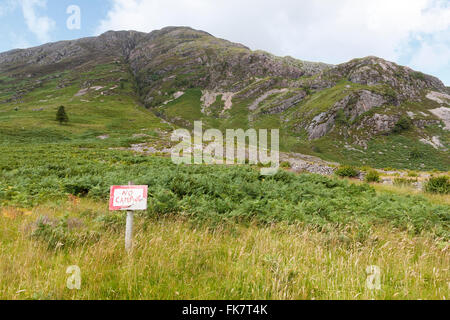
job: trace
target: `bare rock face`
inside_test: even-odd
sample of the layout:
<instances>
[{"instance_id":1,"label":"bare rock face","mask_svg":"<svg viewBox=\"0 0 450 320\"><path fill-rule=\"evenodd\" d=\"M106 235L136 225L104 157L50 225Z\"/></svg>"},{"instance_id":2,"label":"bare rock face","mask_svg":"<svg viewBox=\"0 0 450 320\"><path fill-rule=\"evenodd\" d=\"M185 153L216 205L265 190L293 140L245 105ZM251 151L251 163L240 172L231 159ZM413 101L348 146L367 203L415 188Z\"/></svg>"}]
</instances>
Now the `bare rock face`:
<instances>
[{"instance_id":1,"label":"bare rock face","mask_svg":"<svg viewBox=\"0 0 450 320\"><path fill-rule=\"evenodd\" d=\"M400 117L399 115L374 114L372 117L367 118L362 121L358 128L359 129L368 128L370 134L374 135L391 131L392 129L398 121Z\"/></svg>"},{"instance_id":2,"label":"bare rock face","mask_svg":"<svg viewBox=\"0 0 450 320\"><path fill-rule=\"evenodd\" d=\"M326 113L326 112L320 114L313 119L311 123L307 128L310 140L317 139L322 137L332 130L333 127L335 122L336 115L332 113Z\"/></svg>"},{"instance_id":3,"label":"bare rock face","mask_svg":"<svg viewBox=\"0 0 450 320\"><path fill-rule=\"evenodd\" d=\"M338 110L342 110L349 121L353 121L353 120L374 108L381 106L387 103L387 100L382 96L367 90L363 90L349 95L335 104L330 111L322 113L315 117L307 128L310 140L321 138L330 132L334 128Z\"/></svg>"},{"instance_id":4,"label":"bare rock face","mask_svg":"<svg viewBox=\"0 0 450 320\"><path fill-rule=\"evenodd\" d=\"M387 100L383 96L373 92L366 90L362 90L346 97L340 101L334 106L332 111L335 112L340 109L344 110L345 115L352 120L376 107L378 107L386 104Z\"/></svg>"},{"instance_id":5,"label":"bare rock face","mask_svg":"<svg viewBox=\"0 0 450 320\"><path fill-rule=\"evenodd\" d=\"M37 47L21 50L14 50L0 54L0 72L19 72L24 70L31 71L31 76L34 73L48 72L48 66L53 66L50 70L56 67L69 69L93 60L101 60L107 57L115 57L119 58L126 57L135 47L140 40L142 40L145 34L133 31L124 31L116 32L110 31L99 36L70 41L63 41L45 44ZM66 66L57 66L64 63Z\"/></svg>"},{"instance_id":6,"label":"bare rock face","mask_svg":"<svg viewBox=\"0 0 450 320\"><path fill-rule=\"evenodd\" d=\"M300 92L289 98L279 101L274 102L271 106L268 107L267 111L264 111L261 113L266 114L278 114L283 112L294 106L299 103L306 97L306 93L304 92Z\"/></svg>"},{"instance_id":7,"label":"bare rock face","mask_svg":"<svg viewBox=\"0 0 450 320\"><path fill-rule=\"evenodd\" d=\"M236 93L244 89L257 78L278 77L284 80L294 80L304 76L308 76L316 74L327 68L327 64L306 62L287 57L281 58L262 51L252 51L243 45L216 38L205 32L187 28L168 27L151 33L144 38L129 55L130 66L138 81L142 93L146 99L163 85L162 79L171 79L174 85L180 87L198 87L217 92L232 92ZM252 96L263 93L273 88L271 83L265 88L256 88L257 92L247 91L247 95Z\"/></svg>"},{"instance_id":8,"label":"bare rock face","mask_svg":"<svg viewBox=\"0 0 450 320\"><path fill-rule=\"evenodd\" d=\"M351 120L353 120L357 117L369 111L375 107L381 106L387 103L386 99L382 96L378 94L366 90L362 90L364 91L359 92L358 99L354 108L350 112Z\"/></svg>"}]
</instances>

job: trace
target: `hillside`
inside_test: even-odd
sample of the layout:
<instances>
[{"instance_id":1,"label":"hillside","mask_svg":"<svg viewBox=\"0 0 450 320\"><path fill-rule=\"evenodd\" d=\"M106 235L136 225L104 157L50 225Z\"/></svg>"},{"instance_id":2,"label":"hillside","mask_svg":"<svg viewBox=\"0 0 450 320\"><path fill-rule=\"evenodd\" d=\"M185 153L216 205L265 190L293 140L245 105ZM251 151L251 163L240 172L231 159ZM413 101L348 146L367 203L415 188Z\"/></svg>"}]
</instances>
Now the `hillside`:
<instances>
[{"instance_id":1,"label":"hillside","mask_svg":"<svg viewBox=\"0 0 450 320\"><path fill-rule=\"evenodd\" d=\"M298 60L290 57L277 57L263 51L252 51L243 45L216 38L205 32L183 27L169 27L146 34L132 31L108 32L99 36L71 41L62 41L24 50L15 50L0 54L0 134L7 142L36 140L51 142L79 139L94 139L99 136L132 141L149 142L143 135L163 139L171 129L177 126L191 128L194 120L203 120L207 126L219 128L281 128L281 148L285 151L314 155L324 159L348 164L405 169L441 170L448 171L450 167L449 102L448 88L438 79L375 57L360 58L337 66ZM58 126L54 120L55 109L60 105L65 105L71 120L69 126Z\"/></svg>"},{"instance_id":2,"label":"hillside","mask_svg":"<svg viewBox=\"0 0 450 320\"><path fill-rule=\"evenodd\" d=\"M449 299L450 181L448 174L450 162L449 89L438 79L375 57L360 58L337 66L271 55L188 28L171 27L146 34L132 31L108 32L97 37L52 43L33 48L0 53L0 299L103 299L108 300L147 299L231 299L236 300L275 299ZM272 176L261 175L261 163L236 165L176 164L170 159L170 133L179 126L191 129L195 120L204 120L204 127L227 128L281 128L281 169ZM130 183L148 186L147 210L135 211L132 249L126 252L124 245L127 212L109 211L110 186ZM73 266L82 271L78 291L69 285ZM70 122L61 124L55 119L60 106L64 106ZM380 269L378 290L367 282Z\"/></svg>"}]
</instances>

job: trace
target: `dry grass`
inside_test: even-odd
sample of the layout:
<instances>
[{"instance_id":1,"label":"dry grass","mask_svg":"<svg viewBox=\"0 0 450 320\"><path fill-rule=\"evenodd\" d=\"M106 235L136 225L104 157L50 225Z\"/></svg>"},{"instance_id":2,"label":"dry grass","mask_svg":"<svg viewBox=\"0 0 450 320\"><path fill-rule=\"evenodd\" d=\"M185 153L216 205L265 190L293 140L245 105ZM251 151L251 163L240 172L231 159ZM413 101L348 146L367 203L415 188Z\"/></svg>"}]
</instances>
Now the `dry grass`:
<instances>
[{"instance_id":1,"label":"dry grass","mask_svg":"<svg viewBox=\"0 0 450 320\"><path fill-rule=\"evenodd\" d=\"M100 240L94 244L59 250L49 250L45 242L29 239L30 225L40 214L55 218L65 212L85 223L83 228L94 228L96 222L82 213L89 210L95 214L105 213L105 206L87 201L78 203L57 204L35 208L32 215L0 216L0 299L447 299L449 295L449 260L448 243L427 237L412 237L406 233L383 227L373 228L369 239L363 243L355 242L336 231L320 232L296 225L275 224L271 226L230 226L211 230L204 226L194 226L188 222L168 218L156 220L136 218L135 246L131 255L125 254L122 232L102 231ZM66 288L66 268L71 265L79 265L82 273L82 290L70 290ZM380 291L366 289L366 268L371 265L380 266L382 287Z\"/></svg>"},{"instance_id":2,"label":"dry grass","mask_svg":"<svg viewBox=\"0 0 450 320\"><path fill-rule=\"evenodd\" d=\"M388 193L397 195L408 196L422 196L430 201L435 204L446 205L450 205L450 195L428 193L418 189L412 186L407 186L387 185L379 183L370 183L371 187L372 185L378 193ZM366 183L356 179L345 179L352 183L360 185Z\"/></svg>"},{"instance_id":3,"label":"dry grass","mask_svg":"<svg viewBox=\"0 0 450 320\"><path fill-rule=\"evenodd\" d=\"M410 196L413 195L419 195L424 197L431 201L432 203L444 205L450 205L450 196L448 195L427 193L410 186L398 186L378 184L373 184L374 188L379 192L389 193L393 194Z\"/></svg>"}]
</instances>

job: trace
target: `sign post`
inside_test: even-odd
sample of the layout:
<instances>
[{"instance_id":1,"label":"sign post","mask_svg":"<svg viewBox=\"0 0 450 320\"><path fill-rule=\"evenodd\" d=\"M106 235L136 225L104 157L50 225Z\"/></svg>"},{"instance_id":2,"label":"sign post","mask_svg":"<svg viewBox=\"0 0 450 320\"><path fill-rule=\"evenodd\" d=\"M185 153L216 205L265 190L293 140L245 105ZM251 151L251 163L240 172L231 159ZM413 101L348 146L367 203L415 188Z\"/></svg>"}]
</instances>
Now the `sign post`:
<instances>
[{"instance_id":1,"label":"sign post","mask_svg":"<svg viewBox=\"0 0 450 320\"><path fill-rule=\"evenodd\" d=\"M132 241L134 217L134 210L147 210L147 204L148 186L136 186L131 182L129 182L128 186L112 186L110 190L110 198L109 209L112 211L127 211L126 225L125 240L125 248L127 252L130 252L132 248Z\"/></svg>"},{"instance_id":2,"label":"sign post","mask_svg":"<svg viewBox=\"0 0 450 320\"><path fill-rule=\"evenodd\" d=\"M132 239L133 231L134 215L133 211L129 210L127 210L126 224L125 241L125 248L128 253L132 248ZM129 186L133 185L133 182L130 181L128 184Z\"/></svg>"}]
</instances>

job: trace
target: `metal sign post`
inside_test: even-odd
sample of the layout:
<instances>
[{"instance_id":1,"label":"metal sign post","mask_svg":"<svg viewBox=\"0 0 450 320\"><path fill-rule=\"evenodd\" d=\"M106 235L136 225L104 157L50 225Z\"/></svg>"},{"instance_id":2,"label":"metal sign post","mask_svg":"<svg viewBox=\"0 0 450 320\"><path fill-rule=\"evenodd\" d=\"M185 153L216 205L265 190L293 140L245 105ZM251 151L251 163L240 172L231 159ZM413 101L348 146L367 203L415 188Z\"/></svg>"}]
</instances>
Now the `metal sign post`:
<instances>
[{"instance_id":1,"label":"metal sign post","mask_svg":"<svg viewBox=\"0 0 450 320\"><path fill-rule=\"evenodd\" d=\"M125 241L125 248L128 253L132 248L133 225L134 221L134 215L133 211L129 210L127 210L126 224ZM133 185L133 182L130 181L128 184L129 186Z\"/></svg>"}]
</instances>

